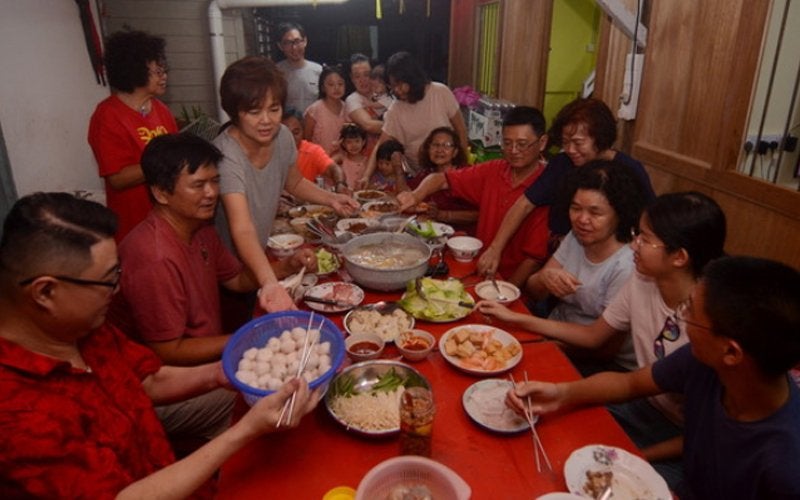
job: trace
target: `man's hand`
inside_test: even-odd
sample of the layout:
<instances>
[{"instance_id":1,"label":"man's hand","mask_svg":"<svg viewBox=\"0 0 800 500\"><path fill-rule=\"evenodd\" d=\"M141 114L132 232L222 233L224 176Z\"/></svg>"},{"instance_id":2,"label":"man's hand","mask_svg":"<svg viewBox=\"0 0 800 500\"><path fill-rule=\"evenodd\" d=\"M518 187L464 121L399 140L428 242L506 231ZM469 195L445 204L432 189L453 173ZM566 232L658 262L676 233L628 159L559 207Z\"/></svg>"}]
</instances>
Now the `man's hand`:
<instances>
[{"instance_id":1,"label":"man's hand","mask_svg":"<svg viewBox=\"0 0 800 500\"><path fill-rule=\"evenodd\" d=\"M516 384L515 387L509 390L506 397L506 405L513 410L523 416L524 414L528 398L530 398L531 406L531 410L534 415L549 413L557 410L563 405L563 395L557 384L534 381Z\"/></svg>"},{"instance_id":2,"label":"man's hand","mask_svg":"<svg viewBox=\"0 0 800 500\"><path fill-rule=\"evenodd\" d=\"M358 212L360 208L360 204L358 202L348 195L335 193L330 205L340 216L350 216Z\"/></svg>"},{"instance_id":3,"label":"man's hand","mask_svg":"<svg viewBox=\"0 0 800 500\"><path fill-rule=\"evenodd\" d=\"M500 262L501 252L499 251L490 244L479 258L477 265L477 272L482 275L491 276L495 275Z\"/></svg>"},{"instance_id":4,"label":"man's hand","mask_svg":"<svg viewBox=\"0 0 800 500\"><path fill-rule=\"evenodd\" d=\"M319 391L310 392L307 382L301 378L295 378L285 383L278 391L259 400L242 418L242 425L248 426L252 435L258 435L286 428L295 428L304 416L315 408L321 396ZM293 392L296 392L293 414L289 415L288 408L281 421L281 428L277 427L279 418L285 404L291 397Z\"/></svg>"},{"instance_id":5,"label":"man's hand","mask_svg":"<svg viewBox=\"0 0 800 500\"><path fill-rule=\"evenodd\" d=\"M259 306L265 311L270 313L288 310L295 310L296 306L286 290L280 283L275 282L273 283L268 283L261 287L258 296Z\"/></svg>"},{"instance_id":6,"label":"man's hand","mask_svg":"<svg viewBox=\"0 0 800 500\"><path fill-rule=\"evenodd\" d=\"M399 210L402 212L407 210L413 207L419 203L419 202L413 192L408 191L404 191L397 195L397 199L400 205Z\"/></svg>"}]
</instances>

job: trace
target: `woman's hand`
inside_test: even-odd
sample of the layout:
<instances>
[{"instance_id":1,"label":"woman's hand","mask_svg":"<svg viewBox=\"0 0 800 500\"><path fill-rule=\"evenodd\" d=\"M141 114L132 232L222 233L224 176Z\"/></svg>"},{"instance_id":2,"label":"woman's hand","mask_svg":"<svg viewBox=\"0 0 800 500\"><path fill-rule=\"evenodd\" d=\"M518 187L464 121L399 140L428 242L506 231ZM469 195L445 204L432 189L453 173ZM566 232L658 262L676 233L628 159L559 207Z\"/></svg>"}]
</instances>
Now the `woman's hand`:
<instances>
[{"instance_id":1,"label":"woman's hand","mask_svg":"<svg viewBox=\"0 0 800 500\"><path fill-rule=\"evenodd\" d=\"M258 299L260 307L264 310L269 313L296 309L294 302L284 287L280 283L272 282L262 286L258 293Z\"/></svg>"},{"instance_id":2,"label":"woman's hand","mask_svg":"<svg viewBox=\"0 0 800 500\"><path fill-rule=\"evenodd\" d=\"M572 274L562 268L544 268L539 272L541 282L551 294L557 297L562 298L567 295L573 294L582 283Z\"/></svg>"},{"instance_id":3,"label":"woman's hand","mask_svg":"<svg viewBox=\"0 0 800 500\"><path fill-rule=\"evenodd\" d=\"M413 207L419 203L416 197L413 192L407 191L403 191L397 195L397 199L400 205L399 210L402 212L407 210Z\"/></svg>"},{"instance_id":4,"label":"woman's hand","mask_svg":"<svg viewBox=\"0 0 800 500\"><path fill-rule=\"evenodd\" d=\"M477 265L477 272L482 275L489 276L493 276L495 275L500 262L501 252L491 245L490 244L479 258Z\"/></svg>"},{"instance_id":5,"label":"woman's hand","mask_svg":"<svg viewBox=\"0 0 800 500\"><path fill-rule=\"evenodd\" d=\"M530 400L530 409L534 415L549 413L559 409L562 404L563 396L557 384L534 381L516 384L513 388L509 390L506 396L506 405L519 414L524 415L528 401L528 397Z\"/></svg>"},{"instance_id":6,"label":"woman's hand","mask_svg":"<svg viewBox=\"0 0 800 500\"><path fill-rule=\"evenodd\" d=\"M479 312L507 322L513 322L519 314L512 311L503 305L495 301L487 300L479 301L476 306Z\"/></svg>"},{"instance_id":7,"label":"woman's hand","mask_svg":"<svg viewBox=\"0 0 800 500\"><path fill-rule=\"evenodd\" d=\"M352 214L357 213L360 208L360 204L350 196L343 194L334 193L330 205L340 216L351 216Z\"/></svg>"}]
</instances>

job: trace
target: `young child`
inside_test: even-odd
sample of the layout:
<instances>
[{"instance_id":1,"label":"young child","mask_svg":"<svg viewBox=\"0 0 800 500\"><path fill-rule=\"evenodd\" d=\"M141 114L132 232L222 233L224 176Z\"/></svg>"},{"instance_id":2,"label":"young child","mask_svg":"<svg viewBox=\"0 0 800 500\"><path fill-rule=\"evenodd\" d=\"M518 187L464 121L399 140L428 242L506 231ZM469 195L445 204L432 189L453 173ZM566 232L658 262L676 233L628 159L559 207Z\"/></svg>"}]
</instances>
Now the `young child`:
<instances>
[{"instance_id":1,"label":"young child","mask_svg":"<svg viewBox=\"0 0 800 500\"><path fill-rule=\"evenodd\" d=\"M357 183L363 175L366 168L368 158L364 152L366 144L367 136L366 132L357 125L353 123L346 123L341 128L339 139L340 150L334 159L341 167L344 172L347 187L352 190L357 189Z\"/></svg>"},{"instance_id":2,"label":"young child","mask_svg":"<svg viewBox=\"0 0 800 500\"><path fill-rule=\"evenodd\" d=\"M394 99L389 93L386 85L384 76L385 68L384 64L378 64L370 71L370 79L372 87L372 94L371 99L374 104L370 106L374 111L378 119L382 119L384 113L393 103Z\"/></svg>"},{"instance_id":3,"label":"young child","mask_svg":"<svg viewBox=\"0 0 800 500\"><path fill-rule=\"evenodd\" d=\"M687 337L674 319L675 311L689 296L707 263L722 256L726 233L726 218L718 204L707 196L698 192L668 193L659 197L642 214L631 243L634 256L635 271L596 320L588 324L568 323L516 313L495 302L480 302L477 307L482 312L572 346L588 349L599 349L614 341L621 345L615 359L620 368L629 370L646 366L664 357L688 342ZM682 477L680 462L675 459L679 454L683 410L680 398L671 394L660 394L654 398L614 406L609 409L637 446L641 448L645 457L655 462L654 466L673 487Z\"/></svg>"},{"instance_id":4,"label":"young child","mask_svg":"<svg viewBox=\"0 0 800 500\"><path fill-rule=\"evenodd\" d=\"M396 192L408 189L403 171L404 153L404 147L396 140L390 139L382 143L378 148L376 154L377 168L370 180L369 188L388 192Z\"/></svg>"},{"instance_id":5,"label":"young child","mask_svg":"<svg viewBox=\"0 0 800 500\"><path fill-rule=\"evenodd\" d=\"M674 490L681 499L777 499L800 498L800 424L800 392L786 373L800 362L800 272L783 264L753 257L725 257L710 263L688 300L677 308L676 320L687 333L690 343L661 360L630 373L605 372L574 382L557 384L538 382L523 383L510 391L507 399L511 407L521 412L527 395L532 402L531 409L535 414L545 414L580 405L629 400L667 392L679 392L685 396L685 439L682 453L686 480Z\"/></svg>"},{"instance_id":6,"label":"young child","mask_svg":"<svg viewBox=\"0 0 800 500\"><path fill-rule=\"evenodd\" d=\"M304 138L321 146L329 156L338 149L338 138L341 127L347 120L343 98L345 93L345 77L344 70L339 66L324 66L319 78L319 99L310 105L304 113Z\"/></svg>"}]
</instances>

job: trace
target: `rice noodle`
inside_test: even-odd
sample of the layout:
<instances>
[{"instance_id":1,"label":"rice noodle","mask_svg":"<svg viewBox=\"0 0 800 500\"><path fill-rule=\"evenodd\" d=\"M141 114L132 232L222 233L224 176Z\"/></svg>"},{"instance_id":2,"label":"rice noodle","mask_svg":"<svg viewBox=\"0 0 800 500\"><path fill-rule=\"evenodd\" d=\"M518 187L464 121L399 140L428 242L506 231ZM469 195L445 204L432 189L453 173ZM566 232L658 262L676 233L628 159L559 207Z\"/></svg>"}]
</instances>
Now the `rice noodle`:
<instances>
[{"instance_id":1,"label":"rice noodle","mask_svg":"<svg viewBox=\"0 0 800 500\"><path fill-rule=\"evenodd\" d=\"M400 399L405 388L401 386L390 392L360 393L349 397L341 396L334 399L329 408L344 422L350 427L366 431L379 431L390 430L399 428L400 422L399 410L400 404Z\"/></svg>"}]
</instances>

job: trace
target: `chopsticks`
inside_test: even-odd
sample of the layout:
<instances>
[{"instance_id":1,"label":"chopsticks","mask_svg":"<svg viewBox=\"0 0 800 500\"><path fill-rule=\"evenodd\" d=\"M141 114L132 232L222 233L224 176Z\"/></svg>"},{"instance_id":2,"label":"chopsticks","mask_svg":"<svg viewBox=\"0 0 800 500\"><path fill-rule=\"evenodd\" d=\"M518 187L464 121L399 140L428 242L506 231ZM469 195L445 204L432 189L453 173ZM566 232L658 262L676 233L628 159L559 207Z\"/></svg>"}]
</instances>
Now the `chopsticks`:
<instances>
[{"instance_id":1,"label":"chopsticks","mask_svg":"<svg viewBox=\"0 0 800 500\"><path fill-rule=\"evenodd\" d=\"M540 453L548 470L552 472L552 467L535 427L535 416L532 411L532 406L530 396L526 396L526 404L524 409L525 417L529 424L532 432L532 438L534 449L535 459L537 470L538 472L542 472ZM516 386L516 382L512 374L509 374L510 381ZM529 382L527 372L526 370L524 373L524 378L525 382Z\"/></svg>"},{"instance_id":2,"label":"chopsticks","mask_svg":"<svg viewBox=\"0 0 800 500\"><path fill-rule=\"evenodd\" d=\"M300 358L296 375L297 378L301 377L309 360L311 352L321 336L321 332L325 318L323 317L317 330L317 335L310 339L312 323L314 318L314 312L312 311L309 317L309 321L305 333L303 349ZM276 426L277 429L283 425L291 425L297 391L294 391L289 399L285 402L278 419ZM285 423L283 419L288 409L288 415Z\"/></svg>"}]
</instances>

